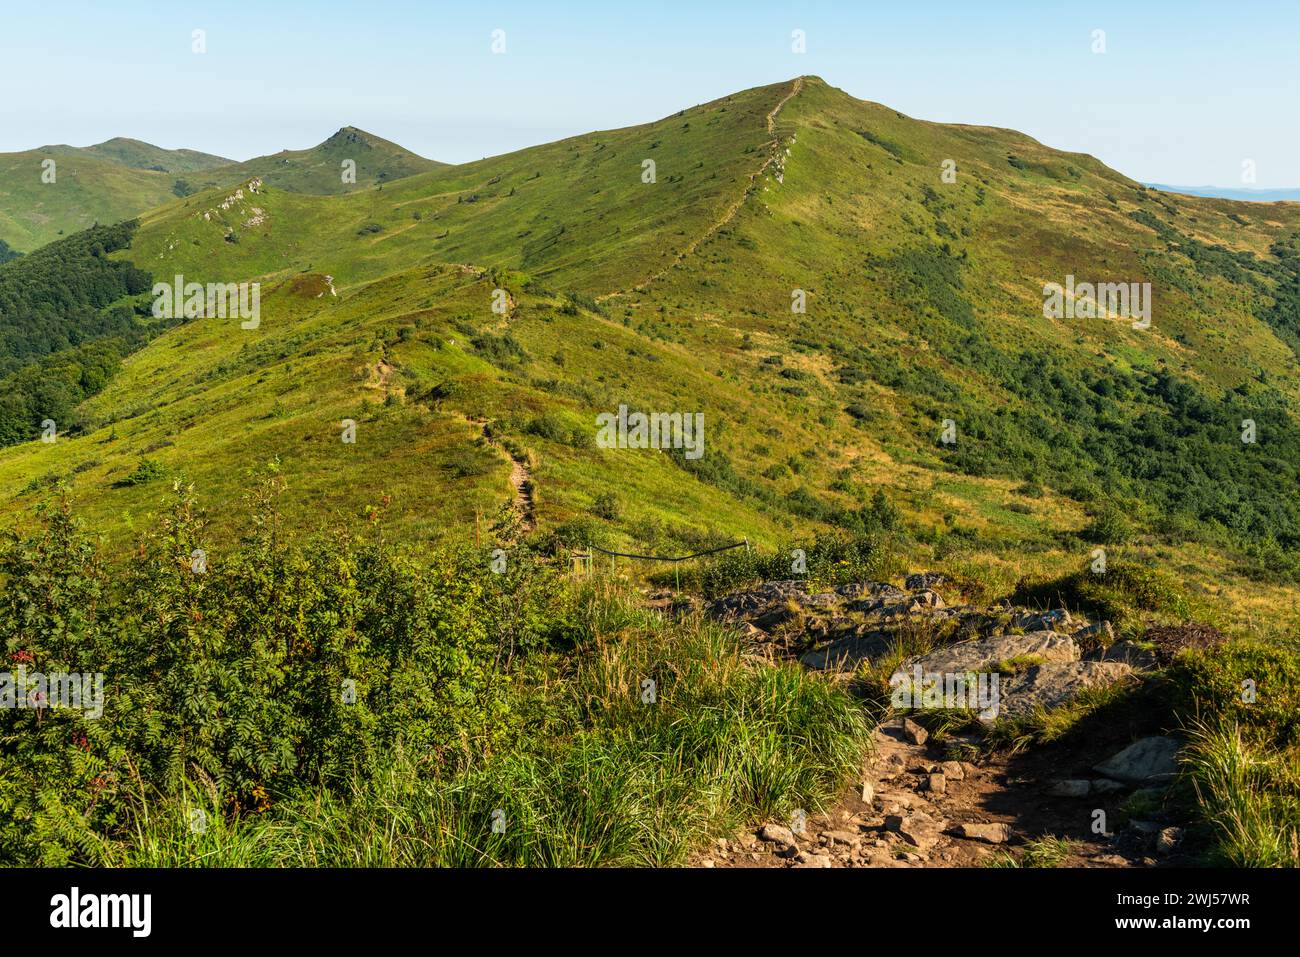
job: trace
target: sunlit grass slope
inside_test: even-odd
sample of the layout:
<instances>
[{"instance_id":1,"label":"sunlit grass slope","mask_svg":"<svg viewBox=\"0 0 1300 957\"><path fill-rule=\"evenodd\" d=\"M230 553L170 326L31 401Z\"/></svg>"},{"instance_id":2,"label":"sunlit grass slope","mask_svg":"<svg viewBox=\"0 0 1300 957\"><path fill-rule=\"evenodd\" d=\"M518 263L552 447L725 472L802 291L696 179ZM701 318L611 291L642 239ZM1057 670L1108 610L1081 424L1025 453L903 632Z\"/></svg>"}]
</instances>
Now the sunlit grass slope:
<instances>
[{"instance_id":1,"label":"sunlit grass slope","mask_svg":"<svg viewBox=\"0 0 1300 957\"><path fill-rule=\"evenodd\" d=\"M237 501L246 469L278 454L306 523L318 509L385 522L416 538L473 535L477 519L516 499L510 456L527 471L542 533L588 518L624 542L669 552L743 535L774 545L831 525L882 487L907 516L918 560L944 560L1004 578L1085 564L1095 544L1166 566L1257 611L1278 614L1282 592L1266 571L1288 567L1297 502L1281 481L1296 467L1297 339L1287 317L1300 215L1295 204L1246 204L1154 193L1089 157L1053 150L1013 131L922 122L807 78L741 92L639 127L600 132L329 196L307 195L265 169L147 213L127 257L160 277L265 284L261 329L203 318L175 329L126 361L123 375L83 409L80 435L0 453L0 484L10 508L22 508L55 478L66 478L112 531L156 499L156 485L124 483L145 459L193 477L219 501ZM596 449L594 416L623 404L649 410L704 412L708 470L691 472L662 452ZM1151 282L1152 326L1136 330L1127 318L1044 319L1044 282ZM1180 456L1206 471L1179 484L1169 467ZM1248 415L1265 439L1247 448L1238 435ZM343 418L359 423L355 446L338 440ZM510 294L509 315L491 311L494 289ZM1098 519L1116 513L1131 525L1123 536ZM946 419L958 429L955 445L938 441Z\"/></svg>"}]
</instances>

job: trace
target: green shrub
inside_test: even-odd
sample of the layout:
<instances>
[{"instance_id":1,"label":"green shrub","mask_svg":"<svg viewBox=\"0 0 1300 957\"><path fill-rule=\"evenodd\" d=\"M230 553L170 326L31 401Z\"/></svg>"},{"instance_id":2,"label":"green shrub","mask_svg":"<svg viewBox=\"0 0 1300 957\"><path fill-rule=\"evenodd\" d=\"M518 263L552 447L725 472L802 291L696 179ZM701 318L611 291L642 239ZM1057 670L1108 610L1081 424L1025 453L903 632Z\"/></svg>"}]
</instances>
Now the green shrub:
<instances>
[{"instance_id":1,"label":"green shrub","mask_svg":"<svg viewBox=\"0 0 1300 957\"><path fill-rule=\"evenodd\" d=\"M606 490L597 494L593 501L590 511L598 517L610 521L616 521L620 514L620 506L618 497L614 492Z\"/></svg>"},{"instance_id":2,"label":"green shrub","mask_svg":"<svg viewBox=\"0 0 1300 957\"><path fill-rule=\"evenodd\" d=\"M1170 575L1151 566L1132 562L1110 561L1105 572L1080 571L1047 581L1021 582L1011 597L1012 603L1043 607L1064 607L1081 612L1094 619L1139 627L1144 613L1153 613L1173 620L1184 620L1191 616L1195 606L1183 587Z\"/></svg>"},{"instance_id":3,"label":"green shrub","mask_svg":"<svg viewBox=\"0 0 1300 957\"><path fill-rule=\"evenodd\" d=\"M101 672L109 685L102 717L64 709L0 709L0 864L206 866L630 865L680 863L702 840L757 818L825 808L859 767L869 734L850 695L794 665L771 667L748 660L730 631L696 621L674 623L641 606L639 596L568 583L525 548L513 549L506 573L495 574L482 553L440 552L413 560L378 541L361 545L344 536L294 540L284 534L274 480L255 491L250 531L236 546L206 545L205 520L183 487L155 529L130 550L125 568L110 568L101 546L83 534L66 503L41 508L35 529L8 534L0 554L0 649L30 670ZM652 704L642 697L646 677L658 684ZM207 551L207 564L196 571L195 549ZM499 810L505 830L491 829Z\"/></svg>"},{"instance_id":4,"label":"green shrub","mask_svg":"<svg viewBox=\"0 0 1300 957\"><path fill-rule=\"evenodd\" d=\"M163 477L164 469L157 462L147 459L141 459L134 472L115 483L119 487L130 487L149 483Z\"/></svg>"},{"instance_id":5,"label":"green shrub","mask_svg":"<svg viewBox=\"0 0 1300 957\"><path fill-rule=\"evenodd\" d=\"M1091 524L1082 534L1091 542L1106 545L1119 545L1127 543L1133 535L1132 524L1118 508L1108 505L1097 511Z\"/></svg>"},{"instance_id":6,"label":"green shrub","mask_svg":"<svg viewBox=\"0 0 1300 957\"><path fill-rule=\"evenodd\" d=\"M81 531L67 507L45 509L35 533L9 536L0 555L0 647L34 671L103 673L109 686L102 717L66 710L0 709L0 861L59 863L94 860L96 842L124 840L127 814L155 794L178 795L191 783L214 789L230 813L255 813L297 786L324 786L376 768L381 756L408 751L430 772L453 770L510 738L509 684L501 679L501 663L536 646L562 618L553 587L533 585L546 575L525 561L512 562L510 576L493 575L481 562L446 553L424 568L381 546L359 546L344 539L292 542L278 531L273 497L255 503L259 522L235 550L208 550L205 569L194 571L193 550L204 549L203 522L183 490L156 530L136 546L123 573L110 575L102 552Z\"/></svg>"},{"instance_id":7,"label":"green shrub","mask_svg":"<svg viewBox=\"0 0 1300 957\"><path fill-rule=\"evenodd\" d=\"M1265 747L1271 751L1300 750L1300 657L1294 650L1260 642L1238 640L1211 648L1193 649L1179 654L1168 673L1176 691L1175 712L1185 723L1204 722L1216 727L1226 724L1239 727L1247 745Z\"/></svg>"},{"instance_id":8,"label":"green shrub","mask_svg":"<svg viewBox=\"0 0 1300 957\"><path fill-rule=\"evenodd\" d=\"M578 448L591 445L593 433L589 433L573 425L558 413L546 412L527 421L523 428L524 432L556 443Z\"/></svg>"}]
</instances>

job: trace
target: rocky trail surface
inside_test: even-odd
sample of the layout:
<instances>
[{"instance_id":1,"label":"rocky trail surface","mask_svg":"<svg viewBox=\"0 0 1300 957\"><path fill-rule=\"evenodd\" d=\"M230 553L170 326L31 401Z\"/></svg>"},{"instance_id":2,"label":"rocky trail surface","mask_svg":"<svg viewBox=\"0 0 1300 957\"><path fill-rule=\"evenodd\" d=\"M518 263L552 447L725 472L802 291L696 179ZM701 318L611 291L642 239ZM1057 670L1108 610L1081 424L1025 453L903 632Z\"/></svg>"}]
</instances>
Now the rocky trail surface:
<instances>
[{"instance_id":1,"label":"rocky trail surface","mask_svg":"<svg viewBox=\"0 0 1300 957\"><path fill-rule=\"evenodd\" d=\"M1169 787L1175 773L1178 742L1141 715L1121 711L1082 716L1074 732L1050 743L1010 748L992 745L989 736L1001 721L1043 716L1070 703L1084 690L1138 682L1155 664L1152 654L1137 645L1116 640L1110 624L1084 621L1062 609L1044 611L1008 606L983 608L945 603L940 575L910 575L902 586L864 581L814 593L801 581L768 582L706 603L659 596L671 614L694 610L735 625L751 639L756 653L794 660L852 685L874 670L892 669L891 687L916 692L916 675L998 675L996 701L972 699L957 732L928 732L916 710L892 708L876 730L858 782L828 811L763 823L703 848L690 863L705 867L922 867L1021 866L1148 867L1186 863ZM933 700L921 712L935 711Z\"/></svg>"}]
</instances>

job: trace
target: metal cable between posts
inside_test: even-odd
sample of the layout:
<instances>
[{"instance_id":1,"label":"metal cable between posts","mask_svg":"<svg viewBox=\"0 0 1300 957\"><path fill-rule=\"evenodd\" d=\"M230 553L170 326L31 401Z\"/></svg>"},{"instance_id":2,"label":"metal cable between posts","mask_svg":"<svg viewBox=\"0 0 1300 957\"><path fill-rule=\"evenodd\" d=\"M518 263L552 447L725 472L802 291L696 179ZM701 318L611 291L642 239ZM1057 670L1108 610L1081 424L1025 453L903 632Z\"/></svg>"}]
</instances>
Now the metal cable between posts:
<instances>
[{"instance_id":1,"label":"metal cable between posts","mask_svg":"<svg viewBox=\"0 0 1300 957\"><path fill-rule=\"evenodd\" d=\"M592 545L587 546L590 550L613 556L645 560L669 562L679 562L690 559L742 547L748 547L748 541L741 541L692 554L678 557L654 556L611 551Z\"/></svg>"}]
</instances>

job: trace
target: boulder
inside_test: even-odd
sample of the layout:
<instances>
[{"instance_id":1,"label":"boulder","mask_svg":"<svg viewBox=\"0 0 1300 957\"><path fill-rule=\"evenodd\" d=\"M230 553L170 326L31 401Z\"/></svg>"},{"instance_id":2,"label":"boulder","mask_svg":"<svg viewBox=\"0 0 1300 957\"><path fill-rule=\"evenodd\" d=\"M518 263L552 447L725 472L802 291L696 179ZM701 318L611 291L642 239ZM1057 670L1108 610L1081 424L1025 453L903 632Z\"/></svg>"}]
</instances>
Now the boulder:
<instances>
[{"instance_id":1,"label":"boulder","mask_svg":"<svg viewBox=\"0 0 1300 957\"><path fill-rule=\"evenodd\" d=\"M796 868L830 868L834 865L831 856L826 854L809 854L805 855L800 855L795 865Z\"/></svg>"},{"instance_id":2,"label":"boulder","mask_svg":"<svg viewBox=\"0 0 1300 957\"><path fill-rule=\"evenodd\" d=\"M820 608L830 608L838 606L841 602L840 596L832 592L828 592L804 596L795 600L805 607Z\"/></svg>"},{"instance_id":3,"label":"boulder","mask_svg":"<svg viewBox=\"0 0 1300 957\"><path fill-rule=\"evenodd\" d=\"M759 834L761 840L779 844L789 847L794 847L796 843L792 830L784 825L768 823L762 827Z\"/></svg>"},{"instance_id":4,"label":"boulder","mask_svg":"<svg viewBox=\"0 0 1300 957\"><path fill-rule=\"evenodd\" d=\"M1183 837L1183 829L1176 827L1167 827L1160 831L1156 840L1156 850L1158 854L1165 855L1171 854L1181 844Z\"/></svg>"},{"instance_id":5,"label":"boulder","mask_svg":"<svg viewBox=\"0 0 1300 957\"><path fill-rule=\"evenodd\" d=\"M912 592L928 589L944 584L947 580L945 576L936 572L929 571L907 575L903 586L907 591Z\"/></svg>"},{"instance_id":6,"label":"boulder","mask_svg":"<svg viewBox=\"0 0 1300 957\"><path fill-rule=\"evenodd\" d=\"M1122 662L1133 668L1143 670L1155 667L1157 662L1155 654L1131 642L1121 641L1104 648L1095 650L1086 656L1089 660Z\"/></svg>"},{"instance_id":7,"label":"boulder","mask_svg":"<svg viewBox=\"0 0 1300 957\"><path fill-rule=\"evenodd\" d=\"M923 673L948 673L952 674L990 672L999 662L1032 656L1045 663L1078 661L1080 657L1079 647L1070 637L1050 631L1041 631L1020 635L999 635L979 640L963 642L908 659L899 670L910 673L919 664Z\"/></svg>"},{"instance_id":8,"label":"boulder","mask_svg":"<svg viewBox=\"0 0 1300 957\"><path fill-rule=\"evenodd\" d=\"M1073 798L1086 797L1091 791L1091 782L1085 779L1062 779L1050 783L1046 790L1047 794L1051 796Z\"/></svg>"},{"instance_id":9,"label":"boulder","mask_svg":"<svg viewBox=\"0 0 1300 957\"><path fill-rule=\"evenodd\" d=\"M1017 630L1021 630L1026 632L1063 630L1070 627L1073 619L1067 609L1054 609L1054 610L1038 612L1032 611L1024 611L1017 614L1011 620L1010 627Z\"/></svg>"},{"instance_id":10,"label":"boulder","mask_svg":"<svg viewBox=\"0 0 1300 957\"><path fill-rule=\"evenodd\" d=\"M928 739L929 735L928 731L922 726L909 718L902 718L901 727L904 738L912 744L920 746L925 744Z\"/></svg>"},{"instance_id":11,"label":"boulder","mask_svg":"<svg viewBox=\"0 0 1300 957\"><path fill-rule=\"evenodd\" d=\"M937 843L942 833L942 828L926 815L918 812L904 815L890 815L885 818L885 826L886 830L896 833L906 842L912 845L922 852L927 851Z\"/></svg>"},{"instance_id":12,"label":"boulder","mask_svg":"<svg viewBox=\"0 0 1300 957\"><path fill-rule=\"evenodd\" d=\"M836 640L825 647L806 652L799 659L804 666L817 670L852 670L864 661L872 661L887 654L892 644L886 632L861 628L856 633Z\"/></svg>"},{"instance_id":13,"label":"boulder","mask_svg":"<svg viewBox=\"0 0 1300 957\"><path fill-rule=\"evenodd\" d=\"M1051 710L1065 704L1084 689L1106 685L1125 677L1131 670L1128 665L1118 662L1073 661L1064 663L1033 666L1023 673L1006 678L1001 683L999 716L1027 714L1040 707Z\"/></svg>"},{"instance_id":14,"label":"boulder","mask_svg":"<svg viewBox=\"0 0 1300 957\"><path fill-rule=\"evenodd\" d=\"M1010 830L1006 824L1000 823L966 823L957 825L948 832L954 835L969 840L975 840L990 844L1004 844L1010 839Z\"/></svg>"},{"instance_id":15,"label":"boulder","mask_svg":"<svg viewBox=\"0 0 1300 957\"><path fill-rule=\"evenodd\" d=\"M1167 736L1155 736L1140 739L1092 769L1109 778L1131 784L1147 785L1165 782L1172 779L1177 768L1176 758L1179 746L1176 740Z\"/></svg>"},{"instance_id":16,"label":"boulder","mask_svg":"<svg viewBox=\"0 0 1300 957\"><path fill-rule=\"evenodd\" d=\"M924 790L936 794L942 794L946 793L946 778L944 774L940 773L930 773L923 780Z\"/></svg>"},{"instance_id":17,"label":"boulder","mask_svg":"<svg viewBox=\"0 0 1300 957\"><path fill-rule=\"evenodd\" d=\"M770 632L799 617L797 612L783 605L778 606L753 619L751 624L766 632Z\"/></svg>"},{"instance_id":18,"label":"boulder","mask_svg":"<svg viewBox=\"0 0 1300 957\"><path fill-rule=\"evenodd\" d=\"M936 592L929 590L924 590L909 596L909 606L914 612L926 609L942 609L945 605L944 601Z\"/></svg>"},{"instance_id":19,"label":"boulder","mask_svg":"<svg viewBox=\"0 0 1300 957\"><path fill-rule=\"evenodd\" d=\"M852 600L867 599L898 599L905 596L905 592L895 586L885 583L869 581L842 585L836 589L836 593L846 599Z\"/></svg>"},{"instance_id":20,"label":"boulder","mask_svg":"<svg viewBox=\"0 0 1300 957\"><path fill-rule=\"evenodd\" d=\"M707 614L715 618L726 618L752 614L775 604L799 599L807 595L807 584L798 580L765 582L751 589L733 593L711 602L707 607Z\"/></svg>"}]
</instances>

